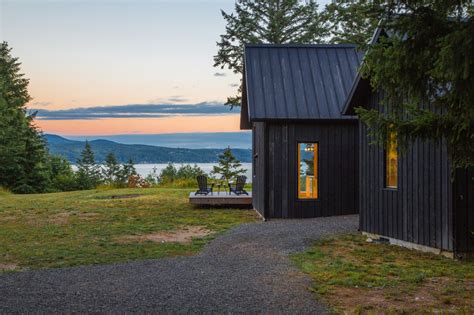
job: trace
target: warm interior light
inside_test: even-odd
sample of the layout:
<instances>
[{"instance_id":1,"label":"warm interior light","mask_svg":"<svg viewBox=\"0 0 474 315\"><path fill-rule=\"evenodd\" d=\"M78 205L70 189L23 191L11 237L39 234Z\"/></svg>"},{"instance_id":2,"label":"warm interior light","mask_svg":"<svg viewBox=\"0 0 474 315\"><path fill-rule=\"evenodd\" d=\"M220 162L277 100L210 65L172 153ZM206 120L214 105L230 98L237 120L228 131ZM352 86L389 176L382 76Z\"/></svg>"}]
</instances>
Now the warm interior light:
<instances>
[{"instance_id":1,"label":"warm interior light","mask_svg":"<svg viewBox=\"0 0 474 315\"><path fill-rule=\"evenodd\" d=\"M390 132L388 136L386 148L385 153L385 186L388 188L398 188L398 161L397 140L397 136L395 132Z\"/></svg>"},{"instance_id":2,"label":"warm interior light","mask_svg":"<svg viewBox=\"0 0 474 315\"><path fill-rule=\"evenodd\" d=\"M299 143L298 146L298 199L318 199L318 143Z\"/></svg>"}]
</instances>

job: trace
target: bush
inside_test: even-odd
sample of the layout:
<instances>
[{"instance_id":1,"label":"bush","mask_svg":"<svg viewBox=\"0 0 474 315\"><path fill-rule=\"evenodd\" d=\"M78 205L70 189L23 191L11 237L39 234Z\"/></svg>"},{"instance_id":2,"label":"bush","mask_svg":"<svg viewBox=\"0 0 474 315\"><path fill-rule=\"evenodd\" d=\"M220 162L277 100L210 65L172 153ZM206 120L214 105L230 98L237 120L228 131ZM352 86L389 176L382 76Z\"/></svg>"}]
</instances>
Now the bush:
<instances>
[{"instance_id":1,"label":"bush","mask_svg":"<svg viewBox=\"0 0 474 315\"><path fill-rule=\"evenodd\" d=\"M0 196L6 196L11 194L11 192L7 189L3 187L0 187Z\"/></svg>"},{"instance_id":2,"label":"bush","mask_svg":"<svg viewBox=\"0 0 474 315\"><path fill-rule=\"evenodd\" d=\"M31 186L26 184L22 184L13 188L12 191L17 194L33 194L38 192Z\"/></svg>"},{"instance_id":3,"label":"bush","mask_svg":"<svg viewBox=\"0 0 474 315\"><path fill-rule=\"evenodd\" d=\"M206 173L195 164L194 166L188 165L181 165L178 170L172 163L170 163L161 171L157 181L160 186L173 187L182 187L182 188L195 186L196 177L199 175L203 175Z\"/></svg>"}]
</instances>

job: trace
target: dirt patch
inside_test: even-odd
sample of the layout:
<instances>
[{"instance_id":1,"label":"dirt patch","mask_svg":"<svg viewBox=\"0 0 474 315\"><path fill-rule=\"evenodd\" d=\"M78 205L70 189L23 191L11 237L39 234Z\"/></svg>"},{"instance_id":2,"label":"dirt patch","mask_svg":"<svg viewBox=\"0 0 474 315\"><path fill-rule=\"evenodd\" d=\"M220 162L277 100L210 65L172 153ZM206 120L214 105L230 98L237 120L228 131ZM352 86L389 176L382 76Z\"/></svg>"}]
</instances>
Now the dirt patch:
<instances>
[{"instance_id":1,"label":"dirt patch","mask_svg":"<svg viewBox=\"0 0 474 315\"><path fill-rule=\"evenodd\" d=\"M101 199L126 199L137 198L143 195L139 194L126 194L124 195L114 195L102 197L99 198Z\"/></svg>"},{"instance_id":2,"label":"dirt patch","mask_svg":"<svg viewBox=\"0 0 474 315\"><path fill-rule=\"evenodd\" d=\"M86 212L88 213L81 213L77 214L77 217L81 219L85 219L85 220L97 218L97 217L101 215L98 213L90 212Z\"/></svg>"},{"instance_id":3,"label":"dirt patch","mask_svg":"<svg viewBox=\"0 0 474 315\"><path fill-rule=\"evenodd\" d=\"M190 226L182 229L168 232L158 232L149 234L141 235L131 235L123 236L116 238L116 241L120 243L128 243L149 241L161 243L173 242L185 244L188 244L192 242L192 238L205 237L213 232L202 227L198 226Z\"/></svg>"},{"instance_id":4,"label":"dirt patch","mask_svg":"<svg viewBox=\"0 0 474 315\"><path fill-rule=\"evenodd\" d=\"M0 218L0 222L4 222L15 221L18 219L16 216L3 216L1 217Z\"/></svg>"},{"instance_id":5,"label":"dirt patch","mask_svg":"<svg viewBox=\"0 0 474 315\"><path fill-rule=\"evenodd\" d=\"M330 303L334 305L338 311L350 314L377 314L392 311L404 313L415 313L424 310L438 312L445 312L460 311L474 308L474 300L454 294L450 296L446 294L446 288L454 284L452 279L442 278L429 279L414 292L406 292L401 287L393 288L385 288L373 289L338 286L325 295L325 299ZM466 295L471 296L473 295L474 282L469 281L465 284Z\"/></svg>"},{"instance_id":6,"label":"dirt patch","mask_svg":"<svg viewBox=\"0 0 474 315\"><path fill-rule=\"evenodd\" d=\"M0 263L0 272L3 271L10 271L14 270L18 268L18 265L10 263Z\"/></svg>"},{"instance_id":7,"label":"dirt patch","mask_svg":"<svg viewBox=\"0 0 474 315\"><path fill-rule=\"evenodd\" d=\"M48 221L49 224L60 225L65 225L69 223L69 218L71 214L67 212L63 212L65 213L59 213L49 218Z\"/></svg>"}]
</instances>

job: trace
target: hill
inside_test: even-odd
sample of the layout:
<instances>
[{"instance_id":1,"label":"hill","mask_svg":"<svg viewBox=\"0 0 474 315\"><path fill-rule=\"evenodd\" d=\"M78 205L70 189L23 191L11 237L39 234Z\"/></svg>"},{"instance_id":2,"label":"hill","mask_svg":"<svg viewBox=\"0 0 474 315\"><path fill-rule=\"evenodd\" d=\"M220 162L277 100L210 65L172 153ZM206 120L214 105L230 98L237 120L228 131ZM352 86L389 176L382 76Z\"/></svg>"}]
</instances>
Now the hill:
<instances>
[{"instance_id":1,"label":"hill","mask_svg":"<svg viewBox=\"0 0 474 315\"><path fill-rule=\"evenodd\" d=\"M177 147L182 148L196 149L211 148L216 148L220 149L229 146L233 148L251 149L252 145L252 136L251 131L241 131L237 132L211 132L183 133L161 134L136 134L114 135L104 135L72 136L68 136L68 139L81 141L90 140L108 140L123 144L139 144L175 148Z\"/></svg>"},{"instance_id":2,"label":"hill","mask_svg":"<svg viewBox=\"0 0 474 315\"><path fill-rule=\"evenodd\" d=\"M221 153L223 149L199 149L173 148L157 146L133 144L124 144L106 140L98 139L100 140L93 140L89 142L93 150L98 163L104 162L106 156L109 152L113 152L116 156L119 162L123 163L131 159L137 164L148 163L211 163L217 161L217 156ZM75 163L84 147L84 141L70 140L57 135L45 134L44 136L51 154L60 155L68 159L71 163ZM234 155L242 162L251 162L251 149L232 149Z\"/></svg>"}]
</instances>

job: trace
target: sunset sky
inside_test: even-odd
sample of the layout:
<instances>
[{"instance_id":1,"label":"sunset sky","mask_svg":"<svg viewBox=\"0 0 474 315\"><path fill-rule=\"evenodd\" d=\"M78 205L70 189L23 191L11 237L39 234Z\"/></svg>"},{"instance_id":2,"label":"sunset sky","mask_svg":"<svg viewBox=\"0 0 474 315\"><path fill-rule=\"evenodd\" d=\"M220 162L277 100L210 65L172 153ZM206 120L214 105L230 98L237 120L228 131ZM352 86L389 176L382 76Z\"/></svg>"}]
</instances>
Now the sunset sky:
<instances>
[{"instance_id":1,"label":"sunset sky","mask_svg":"<svg viewBox=\"0 0 474 315\"><path fill-rule=\"evenodd\" d=\"M216 52L216 43L225 26L219 10L232 11L234 0L211 1L185 0L154 1L148 0L62 0L0 0L0 39L9 43L14 56L19 57L22 64L22 70L30 80L29 90L32 97L29 107L40 110L38 124L45 132L63 135L104 135L133 133L137 134L191 132L238 131L238 111L222 106L227 96L234 95L239 77L227 70L213 68L213 56ZM161 105L157 107L143 105Z\"/></svg>"}]
</instances>

